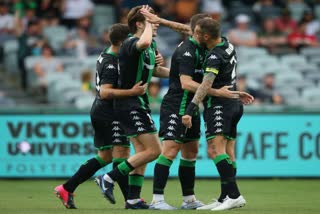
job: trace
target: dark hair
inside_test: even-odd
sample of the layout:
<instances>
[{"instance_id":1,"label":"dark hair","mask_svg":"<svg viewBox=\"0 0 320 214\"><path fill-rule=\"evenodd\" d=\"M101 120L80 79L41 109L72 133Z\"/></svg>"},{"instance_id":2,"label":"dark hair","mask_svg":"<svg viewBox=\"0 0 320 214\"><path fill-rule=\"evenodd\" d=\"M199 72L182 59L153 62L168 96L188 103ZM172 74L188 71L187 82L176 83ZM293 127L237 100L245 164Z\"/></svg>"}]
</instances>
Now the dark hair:
<instances>
[{"instance_id":1,"label":"dark hair","mask_svg":"<svg viewBox=\"0 0 320 214\"><path fill-rule=\"evenodd\" d=\"M193 33L194 31L194 30L199 20L206 18L211 18L211 16L207 14L201 13L199 14L193 15L190 20L190 26Z\"/></svg>"},{"instance_id":2,"label":"dark hair","mask_svg":"<svg viewBox=\"0 0 320 214\"><path fill-rule=\"evenodd\" d=\"M140 8L141 10L142 6L135 6L137 7L132 8L129 12L127 16L128 25L131 33L136 33L137 29L136 24L136 22L143 22L145 21L145 17L140 13ZM154 13L154 10L152 9L149 11L152 13Z\"/></svg>"},{"instance_id":3,"label":"dark hair","mask_svg":"<svg viewBox=\"0 0 320 214\"><path fill-rule=\"evenodd\" d=\"M213 39L217 39L221 36L220 23L217 21L213 19L206 19L199 20L197 24L200 28L202 33L206 33L210 35Z\"/></svg>"},{"instance_id":4,"label":"dark hair","mask_svg":"<svg viewBox=\"0 0 320 214\"><path fill-rule=\"evenodd\" d=\"M129 29L127 25L118 23L113 25L112 26L109 31L109 35L110 41L112 45L118 45L127 38L127 37L129 33Z\"/></svg>"}]
</instances>

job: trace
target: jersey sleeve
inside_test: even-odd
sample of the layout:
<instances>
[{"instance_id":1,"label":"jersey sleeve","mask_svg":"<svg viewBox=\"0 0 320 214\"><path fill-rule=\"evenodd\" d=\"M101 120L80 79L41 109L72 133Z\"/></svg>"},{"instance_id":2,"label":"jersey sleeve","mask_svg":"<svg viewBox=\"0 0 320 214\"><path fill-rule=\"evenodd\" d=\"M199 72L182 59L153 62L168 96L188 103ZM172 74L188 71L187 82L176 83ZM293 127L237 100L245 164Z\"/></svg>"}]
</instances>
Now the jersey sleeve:
<instances>
[{"instance_id":1,"label":"jersey sleeve","mask_svg":"<svg viewBox=\"0 0 320 214\"><path fill-rule=\"evenodd\" d=\"M139 40L140 39L135 37L131 37L126 41L125 45L126 51L127 51L129 55L136 55L140 54L142 50L138 49L137 47L137 43Z\"/></svg>"},{"instance_id":2,"label":"jersey sleeve","mask_svg":"<svg viewBox=\"0 0 320 214\"><path fill-rule=\"evenodd\" d=\"M116 62L109 61L109 62L104 63L103 67L101 71L100 79L100 83L101 85L106 84L112 84L113 86L117 84L118 78L118 66Z\"/></svg>"},{"instance_id":3,"label":"jersey sleeve","mask_svg":"<svg viewBox=\"0 0 320 214\"><path fill-rule=\"evenodd\" d=\"M216 75L218 75L220 70L220 68L222 61L217 54L213 53L211 53L207 55L206 62L205 73L212 73Z\"/></svg>"},{"instance_id":4,"label":"jersey sleeve","mask_svg":"<svg viewBox=\"0 0 320 214\"><path fill-rule=\"evenodd\" d=\"M195 66L196 60L196 54L194 48L190 47L182 46L178 51L177 56L178 70L180 75L187 75L192 77L195 71L196 64ZM174 63L176 62L171 62Z\"/></svg>"}]
</instances>

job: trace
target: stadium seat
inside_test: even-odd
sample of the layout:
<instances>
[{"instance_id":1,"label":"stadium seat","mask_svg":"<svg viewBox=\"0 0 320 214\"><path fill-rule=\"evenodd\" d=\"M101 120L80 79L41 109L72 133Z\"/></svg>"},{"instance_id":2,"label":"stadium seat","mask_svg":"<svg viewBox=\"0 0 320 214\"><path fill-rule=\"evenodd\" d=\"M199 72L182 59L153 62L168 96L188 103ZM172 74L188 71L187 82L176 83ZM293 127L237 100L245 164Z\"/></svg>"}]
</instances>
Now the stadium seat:
<instances>
[{"instance_id":1,"label":"stadium seat","mask_svg":"<svg viewBox=\"0 0 320 214\"><path fill-rule=\"evenodd\" d=\"M320 16L320 4L317 4L317 6L316 4L314 8L315 16L319 18Z\"/></svg>"},{"instance_id":2,"label":"stadium seat","mask_svg":"<svg viewBox=\"0 0 320 214\"><path fill-rule=\"evenodd\" d=\"M94 8L93 13L92 24L93 32L94 32L98 35L100 35L114 23L115 23L115 11L113 6L103 5L96 5Z\"/></svg>"},{"instance_id":3,"label":"stadium seat","mask_svg":"<svg viewBox=\"0 0 320 214\"><path fill-rule=\"evenodd\" d=\"M269 55L265 55L267 56L256 58L254 59L256 63L260 63L263 66L267 66L277 64L279 63L279 59L275 56Z\"/></svg>"},{"instance_id":4,"label":"stadium seat","mask_svg":"<svg viewBox=\"0 0 320 214\"><path fill-rule=\"evenodd\" d=\"M60 25L58 26L52 26L44 28L44 32L43 30L44 35L48 40L53 49L57 51L61 49L63 45L64 42L66 41L68 32L66 28L64 26L60 26Z\"/></svg>"},{"instance_id":5,"label":"stadium seat","mask_svg":"<svg viewBox=\"0 0 320 214\"><path fill-rule=\"evenodd\" d=\"M14 73L18 71L17 60L17 52L19 45L17 40L7 40L3 45L3 54L4 60L3 58L4 66L4 67L7 72Z\"/></svg>"},{"instance_id":6,"label":"stadium seat","mask_svg":"<svg viewBox=\"0 0 320 214\"><path fill-rule=\"evenodd\" d=\"M294 54L296 55L291 54L293 55L283 55L280 59L281 64L286 65L288 65L292 67L296 67L296 65L302 65L300 64L304 65L307 64L307 61L304 55L300 55Z\"/></svg>"},{"instance_id":7,"label":"stadium seat","mask_svg":"<svg viewBox=\"0 0 320 214\"><path fill-rule=\"evenodd\" d=\"M302 92L302 96L304 100L311 103L311 102L314 103L320 103L319 100L320 102L320 88L316 87L311 87L309 88L305 88Z\"/></svg>"},{"instance_id":8,"label":"stadium seat","mask_svg":"<svg viewBox=\"0 0 320 214\"><path fill-rule=\"evenodd\" d=\"M315 56L316 56L320 57L320 48L307 47L302 49L301 50L301 54L302 54L308 58Z\"/></svg>"},{"instance_id":9,"label":"stadium seat","mask_svg":"<svg viewBox=\"0 0 320 214\"><path fill-rule=\"evenodd\" d=\"M94 96L92 95L88 96L87 94L87 96L83 96L79 97L75 100L75 107L79 109L89 109L92 105L94 98Z\"/></svg>"},{"instance_id":10,"label":"stadium seat","mask_svg":"<svg viewBox=\"0 0 320 214\"><path fill-rule=\"evenodd\" d=\"M269 54L268 53L266 49L257 47L253 48L245 47L237 47L236 49L238 57L249 59L256 58L264 57Z\"/></svg>"},{"instance_id":11,"label":"stadium seat","mask_svg":"<svg viewBox=\"0 0 320 214\"><path fill-rule=\"evenodd\" d=\"M30 88L31 86L31 88L36 86L38 82L37 83L37 78L33 68L34 68L35 63L39 61L42 58L38 56L30 56L25 58L25 66L27 73L27 81Z\"/></svg>"},{"instance_id":12,"label":"stadium seat","mask_svg":"<svg viewBox=\"0 0 320 214\"><path fill-rule=\"evenodd\" d=\"M309 59L310 63L317 65L319 68L320 66L320 55L316 55L318 56L313 56Z\"/></svg>"},{"instance_id":13,"label":"stadium seat","mask_svg":"<svg viewBox=\"0 0 320 214\"><path fill-rule=\"evenodd\" d=\"M78 90L70 90L63 93L63 103L70 104L74 104L77 98L79 97L93 95L89 92L85 92Z\"/></svg>"}]
</instances>

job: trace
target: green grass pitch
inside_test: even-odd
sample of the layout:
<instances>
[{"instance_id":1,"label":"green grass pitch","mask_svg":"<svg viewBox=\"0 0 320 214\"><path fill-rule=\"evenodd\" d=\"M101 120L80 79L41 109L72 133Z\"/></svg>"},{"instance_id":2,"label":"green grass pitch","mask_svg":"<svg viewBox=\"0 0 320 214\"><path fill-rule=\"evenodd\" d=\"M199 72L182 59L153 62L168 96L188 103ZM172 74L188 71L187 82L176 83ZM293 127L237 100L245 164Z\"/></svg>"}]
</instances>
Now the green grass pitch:
<instances>
[{"instance_id":1,"label":"green grass pitch","mask_svg":"<svg viewBox=\"0 0 320 214\"><path fill-rule=\"evenodd\" d=\"M70 213L84 214L113 213L121 214L126 213L137 213L141 214L148 213L192 213L196 212L203 213L212 213L212 211L183 211L185 210L169 211L133 210L125 210L123 200L118 187L116 187L115 192L117 204L113 205L109 204L102 196L98 188L92 180L86 182L79 187L76 192L75 203L78 208L77 210L68 210L63 207L61 203L53 194L53 189L56 185L60 184L65 180L0 180L0 214L22 213L25 214ZM247 205L242 208L224 212L232 213L253 214L288 214L299 213L304 214L309 213L320 214L320 180L295 180L291 179L287 180L279 180L239 180L238 183L241 191L247 201ZM209 180L196 180L196 197L207 204L213 197L218 197L219 187L219 182L216 178ZM178 179L173 179L168 181L165 195L167 202L178 207L182 201L180 186ZM150 203L152 196L152 180L146 179L142 194L143 198Z\"/></svg>"}]
</instances>

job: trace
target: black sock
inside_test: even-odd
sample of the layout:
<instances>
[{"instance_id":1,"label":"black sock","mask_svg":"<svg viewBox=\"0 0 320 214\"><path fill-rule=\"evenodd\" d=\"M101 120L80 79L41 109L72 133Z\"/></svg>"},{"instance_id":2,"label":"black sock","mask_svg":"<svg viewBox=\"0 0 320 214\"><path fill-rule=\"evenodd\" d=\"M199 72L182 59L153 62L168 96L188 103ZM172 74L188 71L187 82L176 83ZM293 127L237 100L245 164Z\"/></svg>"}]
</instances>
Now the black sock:
<instances>
[{"instance_id":1,"label":"black sock","mask_svg":"<svg viewBox=\"0 0 320 214\"><path fill-rule=\"evenodd\" d=\"M195 175L195 165L196 161L195 160L193 161L182 159L180 159L179 170L179 178L181 185L183 197L184 196L194 195L194 191Z\"/></svg>"},{"instance_id":2,"label":"black sock","mask_svg":"<svg viewBox=\"0 0 320 214\"><path fill-rule=\"evenodd\" d=\"M122 193L125 200L127 200L129 186L128 181L128 175L127 175L120 177L117 182L120 188ZM113 169L117 167L120 163L126 160L126 158L114 158L113 161Z\"/></svg>"},{"instance_id":3,"label":"black sock","mask_svg":"<svg viewBox=\"0 0 320 214\"><path fill-rule=\"evenodd\" d=\"M129 188L128 195L127 199L129 200L134 199L139 199L140 197L141 189L143 185L144 180L144 176L142 175L136 174L132 174L130 175L129 176Z\"/></svg>"},{"instance_id":4,"label":"black sock","mask_svg":"<svg viewBox=\"0 0 320 214\"><path fill-rule=\"evenodd\" d=\"M93 158L87 161L83 164L80 167L76 173L64 184L63 185L64 189L68 191L69 192L73 193L78 186L82 183L87 180L91 177L100 169L106 165L106 163L98 156L95 158Z\"/></svg>"},{"instance_id":5,"label":"black sock","mask_svg":"<svg viewBox=\"0 0 320 214\"><path fill-rule=\"evenodd\" d=\"M107 173L109 176L113 181L117 181L128 175L134 168L127 160L119 164L118 165L118 166L108 173Z\"/></svg>"},{"instance_id":6,"label":"black sock","mask_svg":"<svg viewBox=\"0 0 320 214\"><path fill-rule=\"evenodd\" d=\"M233 161L232 164L234 171L234 177L236 177L237 171L237 166L236 161Z\"/></svg>"},{"instance_id":7,"label":"black sock","mask_svg":"<svg viewBox=\"0 0 320 214\"><path fill-rule=\"evenodd\" d=\"M234 175L234 170L231 162L228 155L226 154L222 154L217 156L214 160L215 163L220 176L221 182L221 192L220 196L218 200L220 202L222 202L224 198L228 195L229 197L234 199L235 198L239 197L240 195L236 182Z\"/></svg>"},{"instance_id":8,"label":"black sock","mask_svg":"<svg viewBox=\"0 0 320 214\"><path fill-rule=\"evenodd\" d=\"M172 163L173 162L165 157L166 156L160 155L157 160L154 170L153 187L153 194L164 194L164 189L166 185L168 179L170 167Z\"/></svg>"}]
</instances>

